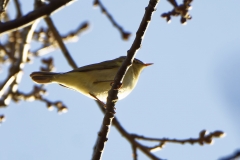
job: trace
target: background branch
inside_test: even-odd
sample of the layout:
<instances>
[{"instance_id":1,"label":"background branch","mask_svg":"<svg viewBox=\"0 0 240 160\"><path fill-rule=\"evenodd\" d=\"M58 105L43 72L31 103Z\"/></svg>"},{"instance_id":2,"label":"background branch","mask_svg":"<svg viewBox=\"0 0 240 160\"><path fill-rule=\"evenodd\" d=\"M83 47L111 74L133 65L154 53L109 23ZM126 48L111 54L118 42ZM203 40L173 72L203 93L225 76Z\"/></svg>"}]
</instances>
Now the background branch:
<instances>
[{"instance_id":1,"label":"background branch","mask_svg":"<svg viewBox=\"0 0 240 160\"><path fill-rule=\"evenodd\" d=\"M124 31L124 29L118 24L117 23L112 16L106 9L103 5L101 1L99 0L95 0L94 2L94 6L99 6L103 14L105 14L110 21L113 25L115 27L119 30L120 33L123 40L128 40L131 35L131 33Z\"/></svg>"},{"instance_id":2,"label":"background branch","mask_svg":"<svg viewBox=\"0 0 240 160\"><path fill-rule=\"evenodd\" d=\"M240 157L240 150L236 151L235 150L235 154L234 152L233 154L219 159L220 160L238 160Z\"/></svg>"},{"instance_id":3,"label":"background branch","mask_svg":"<svg viewBox=\"0 0 240 160\"><path fill-rule=\"evenodd\" d=\"M59 33L57 29L54 25L53 22L50 17L46 17L45 20L45 21L47 24L49 28L52 32L58 44L70 66L75 69L76 67L77 69L77 66L70 54L65 45L62 39L62 38Z\"/></svg>"},{"instance_id":4,"label":"background branch","mask_svg":"<svg viewBox=\"0 0 240 160\"><path fill-rule=\"evenodd\" d=\"M17 14L16 19L22 17L22 14L20 2L18 0L14 0L15 8L16 6Z\"/></svg>"},{"instance_id":5,"label":"background branch","mask_svg":"<svg viewBox=\"0 0 240 160\"><path fill-rule=\"evenodd\" d=\"M161 14L162 18L165 18L168 23L172 22L171 21L171 16L181 16L181 20L180 18L181 23L185 25L186 23L187 25L187 20L191 20L192 18L189 13L189 10L191 10L191 4L193 0L184 0L183 4L179 5L177 3L175 0L168 0L170 4L171 3L173 5L174 9L172 11L165 13Z\"/></svg>"},{"instance_id":6,"label":"background branch","mask_svg":"<svg viewBox=\"0 0 240 160\"><path fill-rule=\"evenodd\" d=\"M34 21L45 16L49 15L55 11L56 10L72 1L73 0L51 0L49 4L43 6L34 10L35 11L30 12L26 15L14 20L0 24L0 35L7 32L17 30L21 28L25 27L29 25Z\"/></svg>"}]
</instances>

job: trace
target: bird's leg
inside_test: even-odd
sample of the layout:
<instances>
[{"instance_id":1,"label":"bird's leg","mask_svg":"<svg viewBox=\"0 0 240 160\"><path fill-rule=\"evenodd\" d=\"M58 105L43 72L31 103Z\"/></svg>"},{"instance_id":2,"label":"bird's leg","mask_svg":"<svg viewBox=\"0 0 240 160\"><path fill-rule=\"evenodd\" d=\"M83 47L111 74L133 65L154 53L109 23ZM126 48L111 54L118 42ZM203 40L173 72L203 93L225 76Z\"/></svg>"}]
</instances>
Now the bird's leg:
<instances>
[{"instance_id":1,"label":"bird's leg","mask_svg":"<svg viewBox=\"0 0 240 160\"><path fill-rule=\"evenodd\" d=\"M98 101L101 105L102 103L102 105L106 110L106 106L105 103L98 99L94 94L90 93L89 93L92 97L96 99L96 101Z\"/></svg>"},{"instance_id":2,"label":"bird's leg","mask_svg":"<svg viewBox=\"0 0 240 160\"><path fill-rule=\"evenodd\" d=\"M117 89L120 89L123 85L121 82L117 87Z\"/></svg>"},{"instance_id":3,"label":"bird's leg","mask_svg":"<svg viewBox=\"0 0 240 160\"><path fill-rule=\"evenodd\" d=\"M121 82L119 86L118 84L116 91L117 90L121 88L123 84ZM113 86L114 82L113 80L110 84L110 86Z\"/></svg>"}]
</instances>

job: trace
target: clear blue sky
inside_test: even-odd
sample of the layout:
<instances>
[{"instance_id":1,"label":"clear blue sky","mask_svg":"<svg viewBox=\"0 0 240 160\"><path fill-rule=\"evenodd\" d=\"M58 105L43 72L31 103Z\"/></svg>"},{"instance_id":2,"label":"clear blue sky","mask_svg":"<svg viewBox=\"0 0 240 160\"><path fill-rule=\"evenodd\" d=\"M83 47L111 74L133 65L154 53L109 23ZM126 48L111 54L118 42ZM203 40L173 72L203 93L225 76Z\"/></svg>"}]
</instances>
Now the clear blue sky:
<instances>
[{"instance_id":1,"label":"clear blue sky","mask_svg":"<svg viewBox=\"0 0 240 160\"><path fill-rule=\"evenodd\" d=\"M142 61L154 63L154 65L144 70L134 91L126 98L117 103L117 117L121 123L129 132L152 137L165 137L181 139L196 137L203 128L209 131L221 130L227 133L225 138L215 140L213 145L200 146L196 144L190 145L167 144L163 150L156 152L158 157L173 160L177 159L186 160L213 160L232 153L240 147L240 129L239 125L240 105L240 39L239 0L225 1L194 1L191 13L193 19L185 26L180 25L179 18L173 18L172 23L168 24L159 16L164 12L171 10L171 5L165 0L161 0L154 15L144 38L142 46L136 57ZM0 127L0 160L41 160L90 159L95 141L102 121L103 116L94 101L74 91L53 84L46 86L48 93L45 97L53 101L61 100L70 108L67 113L60 115L55 110L50 112L42 102L21 102L17 104L11 102L7 109L1 109L1 113L5 114L7 120ZM115 19L126 31L130 31L132 35L129 41L122 41L119 32L111 25L106 16L100 13L100 8L92 8L92 1L80 1L75 2L52 16L57 27L62 34L76 28L81 22L86 21L90 22L90 29L79 37L79 41L75 43L68 43L67 46L77 64L81 66L115 58L126 54L131 45L148 1L110 1L104 0L102 2ZM124 160L131 159L131 145L112 127L103 157L106 160ZM29 92L34 84L29 77L30 72L39 71L40 59L36 58L32 64L26 65L23 78L20 87L20 91ZM45 56L46 57L53 56L57 73L72 70L59 50ZM22 5L24 13L28 13L33 8L31 2L24 1ZM149 159L139 151L139 160ZM14 15L12 1L10 8ZM39 25L45 25L42 20ZM8 71L4 70L2 75Z\"/></svg>"}]
</instances>

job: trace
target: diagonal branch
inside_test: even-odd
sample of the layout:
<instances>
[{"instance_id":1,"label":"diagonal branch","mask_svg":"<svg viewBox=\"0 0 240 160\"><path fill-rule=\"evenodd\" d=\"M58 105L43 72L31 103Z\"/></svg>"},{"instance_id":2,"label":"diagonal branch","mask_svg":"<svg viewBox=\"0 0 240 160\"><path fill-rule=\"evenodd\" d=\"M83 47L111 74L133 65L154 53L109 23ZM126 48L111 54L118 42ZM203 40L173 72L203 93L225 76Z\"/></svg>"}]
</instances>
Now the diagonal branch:
<instances>
[{"instance_id":1,"label":"diagonal branch","mask_svg":"<svg viewBox=\"0 0 240 160\"><path fill-rule=\"evenodd\" d=\"M19 1L18 0L14 0L14 3L17 11L17 15L16 18L18 18L22 17L21 5Z\"/></svg>"},{"instance_id":2,"label":"diagonal branch","mask_svg":"<svg viewBox=\"0 0 240 160\"><path fill-rule=\"evenodd\" d=\"M0 24L0 35L7 32L17 30L21 28L25 27L33 23L35 20L51 14L56 10L62 7L70 2L74 1L72 0L51 0L49 4L43 6L34 10L35 11L30 12L26 15L14 20Z\"/></svg>"},{"instance_id":3,"label":"diagonal branch","mask_svg":"<svg viewBox=\"0 0 240 160\"><path fill-rule=\"evenodd\" d=\"M160 0L150 0L148 5L145 10L145 13L142 20L137 32L136 35L135 39L131 47L128 51L127 57L118 71L115 77L114 82L111 89L108 93L108 95L105 114L100 132L99 131L98 138L96 148L95 148L92 160L97 160L101 159L105 144L107 140L107 136L109 132L115 112L114 107L116 103L118 100L117 93L118 95L118 88L120 87L124 77L128 69L131 65L136 54L141 45L144 34L151 19L151 17L159 1Z\"/></svg>"},{"instance_id":4,"label":"diagonal branch","mask_svg":"<svg viewBox=\"0 0 240 160\"><path fill-rule=\"evenodd\" d=\"M49 28L52 32L54 36L54 37L63 53L69 64L72 68L77 68L77 66L70 54L65 45L62 38L54 24L51 18L50 17L46 17L45 20L45 21L47 24Z\"/></svg>"},{"instance_id":5,"label":"diagonal branch","mask_svg":"<svg viewBox=\"0 0 240 160\"><path fill-rule=\"evenodd\" d=\"M140 150L150 158L153 160L157 160L161 159L157 157L153 154L152 154L148 148L149 147L144 146L137 142L135 138L129 133L125 130L116 117L115 117L112 122L112 123L123 137L127 139L131 145L133 150L133 158L137 159L137 154L136 149L139 149ZM98 101L97 103L103 113L105 113L105 108L101 106L101 105Z\"/></svg>"},{"instance_id":6,"label":"diagonal branch","mask_svg":"<svg viewBox=\"0 0 240 160\"><path fill-rule=\"evenodd\" d=\"M121 34L123 40L128 40L131 34L131 33L124 31L122 27L118 24L117 23L112 16L106 9L103 5L100 0L95 0L94 2L94 6L99 6L103 14L105 14L110 21L113 25L113 26L117 28Z\"/></svg>"},{"instance_id":7,"label":"diagonal branch","mask_svg":"<svg viewBox=\"0 0 240 160\"><path fill-rule=\"evenodd\" d=\"M220 160L238 160L240 157L240 150L236 150L238 151L234 151L236 152L234 153L233 154L219 159Z\"/></svg>"},{"instance_id":8,"label":"diagonal branch","mask_svg":"<svg viewBox=\"0 0 240 160\"><path fill-rule=\"evenodd\" d=\"M161 159L155 156L155 155L150 152L151 151L147 149L148 147L142 145L133 138L135 137L133 137L122 127L120 123L117 119L118 118L114 118L113 123L114 127L115 126L122 136L124 136L131 144L133 146L139 149L140 150L150 158L153 160L159 160ZM135 154L134 156L136 156Z\"/></svg>"}]
</instances>

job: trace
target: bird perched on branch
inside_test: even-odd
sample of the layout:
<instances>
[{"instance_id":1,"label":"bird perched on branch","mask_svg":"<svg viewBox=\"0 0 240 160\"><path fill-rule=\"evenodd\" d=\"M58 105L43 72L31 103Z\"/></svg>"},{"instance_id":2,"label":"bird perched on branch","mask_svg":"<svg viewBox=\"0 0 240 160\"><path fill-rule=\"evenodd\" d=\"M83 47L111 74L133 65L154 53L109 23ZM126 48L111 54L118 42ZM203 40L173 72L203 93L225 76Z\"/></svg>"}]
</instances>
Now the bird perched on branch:
<instances>
[{"instance_id":1,"label":"bird perched on branch","mask_svg":"<svg viewBox=\"0 0 240 160\"><path fill-rule=\"evenodd\" d=\"M126 58L126 56L124 56L111 60L102 62L81 67L68 72L63 73L43 72L34 72L29 76L37 83L43 84L52 83L57 83L63 86L77 91L88 97L98 100L102 101L106 101L108 95L108 91L111 89L111 85L114 81L115 76L123 62ZM152 63L144 63L138 59L134 59L132 66L128 70L123 80L122 85L119 89L118 98L119 100L124 98L133 90L136 85L139 78L140 74L145 67L152 65Z\"/></svg>"}]
</instances>

